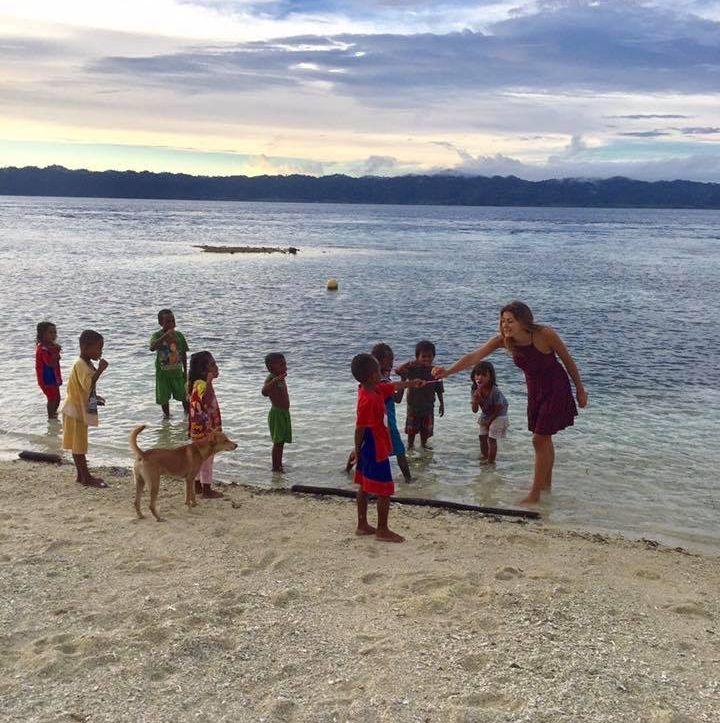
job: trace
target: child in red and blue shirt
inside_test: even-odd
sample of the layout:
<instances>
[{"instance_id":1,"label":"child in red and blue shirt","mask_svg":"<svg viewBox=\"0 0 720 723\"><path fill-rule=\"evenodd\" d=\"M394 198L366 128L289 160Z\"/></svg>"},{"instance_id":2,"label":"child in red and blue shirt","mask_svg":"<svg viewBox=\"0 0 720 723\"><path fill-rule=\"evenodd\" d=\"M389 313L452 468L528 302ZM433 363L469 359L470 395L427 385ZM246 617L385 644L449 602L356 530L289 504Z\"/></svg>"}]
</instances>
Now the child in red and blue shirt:
<instances>
[{"instance_id":1,"label":"child in red and blue shirt","mask_svg":"<svg viewBox=\"0 0 720 723\"><path fill-rule=\"evenodd\" d=\"M55 324L48 321L37 323L36 332L36 343L35 360L36 374L38 385L47 398L47 412L49 420L57 418L57 412L60 402L60 387L62 383L60 364L61 347L56 343L57 331Z\"/></svg>"},{"instance_id":2,"label":"child in red and blue shirt","mask_svg":"<svg viewBox=\"0 0 720 723\"><path fill-rule=\"evenodd\" d=\"M354 481L359 486L356 497L358 518L356 534L361 535L374 534L378 540L393 542L404 542L404 537L388 529L389 497L395 492L389 460L393 447L386 421L385 401L400 389L421 387L425 383L420 379L391 383L382 383L379 363L372 355L364 353L354 356L351 365L352 374L359 383L355 435L355 457L357 464ZM376 529L367 522L367 494L377 495L378 523Z\"/></svg>"}]
</instances>

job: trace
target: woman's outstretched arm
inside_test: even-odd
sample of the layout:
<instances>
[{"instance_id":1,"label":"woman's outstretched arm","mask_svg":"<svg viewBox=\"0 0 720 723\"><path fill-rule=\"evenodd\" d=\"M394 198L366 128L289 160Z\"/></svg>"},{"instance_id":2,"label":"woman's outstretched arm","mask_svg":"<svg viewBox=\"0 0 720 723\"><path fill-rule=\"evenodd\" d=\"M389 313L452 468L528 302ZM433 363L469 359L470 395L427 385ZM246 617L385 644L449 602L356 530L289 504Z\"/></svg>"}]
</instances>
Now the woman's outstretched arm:
<instances>
[{"instance_id":1,"label":"woman's outstretched arm","mask_svg":"<svg viewBox=\"0 0 720 723\"><path fill-rule=\"evenodd\" d=\"M444 378L469 368L473 366L493 352L498 349L504 347L504 343L501 335L495 335L479 348L463 356L448 368L440 367L439 366L433 367L432 373L437 378Z\"/></svg>"}]
</instances>

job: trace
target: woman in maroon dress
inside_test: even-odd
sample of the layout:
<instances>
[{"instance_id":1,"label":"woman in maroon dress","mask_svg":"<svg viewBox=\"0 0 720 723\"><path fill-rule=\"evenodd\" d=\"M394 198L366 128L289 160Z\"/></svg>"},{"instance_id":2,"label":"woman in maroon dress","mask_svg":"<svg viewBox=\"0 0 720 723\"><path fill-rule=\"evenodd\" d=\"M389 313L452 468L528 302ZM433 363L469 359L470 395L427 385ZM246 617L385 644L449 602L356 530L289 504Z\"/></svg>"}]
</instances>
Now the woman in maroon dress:
<instances>
[{"instance_id":1,"label":"woman in maroon dress","mask_svg":"<svg viewBox=\"0 0 720 723\"><path fill-rule=\"evenodd\" d=\"M569 375L575 386L577 402L582 409L587 405L587 395L574 360L560 337L550 326L535 324L530 307L519 301L514 301L502 308L500 315L499 333L476 350L465 355L448 368L434 367L433 374L440 379L471 367L496 350L504 347L511 354L516 365L524 371L528 393L528 429L533 432L533 444L535 452L535 461L533 486L523 503L537 503L542 492L551 488L554 457L553 434L573 424L578 411L571 390Z\"/></svg>"}]
</instances>

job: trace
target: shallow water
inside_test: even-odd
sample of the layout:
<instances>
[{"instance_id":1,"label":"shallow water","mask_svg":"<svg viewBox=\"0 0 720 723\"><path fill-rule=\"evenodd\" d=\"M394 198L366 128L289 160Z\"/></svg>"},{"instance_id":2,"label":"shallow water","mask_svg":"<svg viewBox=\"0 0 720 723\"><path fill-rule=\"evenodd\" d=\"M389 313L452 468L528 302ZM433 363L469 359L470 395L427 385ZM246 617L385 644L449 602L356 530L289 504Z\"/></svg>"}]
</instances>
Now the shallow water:
<instances>
[{"instance_id":1,"label":"shallow water","mask_svg":"<svg viewBox=\"0 0 720 723\"><path fill-rule=\"evenodd\" d=\"M217 458L217 477L262 486L304 483L340 486L348 483L342 470L353 436L355 385L348 370L351 357L381 339L393 345L398 363L412 357L415 341L427 336L438 346L437 363L447 364L495 333L499 308L513 297L528 301L539 320L557 328L574 354L591 398L573 427L557 435L553 495L539 508L550 521L720 549L717 428L720 421L720 372L713 324L720 310L720 211L408 207L0 197L0 267L2 271L0 346L7 372L0 415L0 443L7 454L22 448L59 449L59 425L44 419L44 398L34 382L34 327L46 317L57 323L66 379L76 354L76 340L83 327L103 332L109 368L98 389L108 400L99 428L91 431L90 463L128 464L127 434L135 423L149 423L140 446L183 443L186 427L179 404L166 424L154 402L153 357L147 347L159 307L171 306L192 350L208 349L215 355L222 373L216 384L226 430L240 445L237 452ZM481 465L466 375L446 381L446 417L437 418L433 452L410 455L416 484L398 487L400 493L512 507L530 484L533 455L525 420L525 389L522 374L503 352L493 355L500 385L510 403L511 428L494 469ZM259 392L265 376L263 355L272 349L287 352L295 442L286 448L286 475L272 478L266 402ZM225 256L200 253L193 243L297 245L299 255ZM325 291L328 277L340 279L339 293Z\"/></svg>"}]
</instances>

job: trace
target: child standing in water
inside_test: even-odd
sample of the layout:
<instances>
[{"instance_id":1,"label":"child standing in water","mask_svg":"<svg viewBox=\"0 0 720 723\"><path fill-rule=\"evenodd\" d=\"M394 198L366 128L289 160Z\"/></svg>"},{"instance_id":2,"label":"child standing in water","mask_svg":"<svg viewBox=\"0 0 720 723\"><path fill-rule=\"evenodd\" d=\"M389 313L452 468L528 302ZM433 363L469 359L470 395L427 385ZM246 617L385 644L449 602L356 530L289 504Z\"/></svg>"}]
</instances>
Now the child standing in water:
<instances>
[{"instance_id":1,"label":"child standing in water","mask_svg":"<svg viewBox=\"0 0 720 723\"><path fill-rule=\"evenodd\" d=\"M100 376L108 366L108 362L102 358L104 339L98 332L91 330L84 330L79 337L80 355L73 366L67 388L67 396L62 410L63 418L63 448L71 451L77 472L76 481L84 485L102 488L109 487L102 479L91 475L88 468L86 457L88 446L88 426L98 426L97 407L104 405L104 399L96 395L96 384ZM91 362L99 360L97 368Z\"/></svg>"},{"instance_id":2,"label":"child standing in water","mask_svg":"<svg viewBox=\"0 0 720 723\"><path fill-rule=\"evenodd\" d=\"M428 440L433 434L434 428L434 412L435 396L439 401L439 416L444 416L444 392L443 383L432 376L432 367L436 352L435 345L427 340L422 340L416 345L415 354L416 358L400 366L396 371L403 379L419 379L424 381L433 382L408 391L407 400L407 412L405 430L408 436L408 448L413 449L416 434L419 433L422 447L429 449Z\"/></svg>"},{"instance_id":3,"label":"child standing in water","mask_svg":"<svg viewBox=\"0 0 720 723\"><path fill-rule=\"evenodd\" d=\"M480 430L479 436L482 458L491 464L495 462L497 454L497 440L506 436L506 432L509 425L507 413L508 409L507 400L497 386L494 367L491 362L483 361L473 367L471 375L471 407L474 414L481 410L481 415L478 419Z\"/></svg>"},{"instance_id":4,"label":"child standing in water","mask_svg":"<svg viewBox=\"0 0 720 723\"><path fill-rule=\"evenodd\" d=\"M38 384L47 399L47 413L49 419L56 419L60 400L60 388L62 381L60 365L61 347L56 343L57 335L56 325L51 322L45 321L37 324L36 333L36 341L35 364Z\"/></svg>"},{"instance_id":5,"label":"child standing in water","mask_svg":"<svg viewBox=\"0 0 720 723\"><path fill-rule=\"evenodd\" d=\"M392 383L382 383L380 366L374 356L365 353L354 356L351 365L352 376L359 382L354 451L357 464L354 481L359 485L356 497L358 521L356 535L373 535L379 540L393 542L404 542L402 537L388 528L389 496L393 494L394 488L389 460L392 444L385 420L386 412L385 401L390 398L400 389L420 387L425 383L419 379ZM367 519L367 494L377 495L378 524L376 529L369 525Z\"/></svg>"},{"instance_id":6,"label":"child standing in water","mask_svg":"<svg viewBox=\"0 0 720 723\"><path fill-rule=\"evenodd\" d=\"M201 443L207 441L214 431L222 431L222 422L219 408L212 381L219 376L218 367L212 355L205 350L191 355L188 379L189 413L189 435L193 443ZM214 455L210 455L203 463L199 470L200 480L195 482L196 492L207 498L218 498L223 497L222 493L212 489Z\"/></svg>"},{"instance_id":7,"label":"child standing in water","mask_svg":"<svg viewBox=\"0 0 720 723\"><path fill-rule=\"evenodd\" d=\"M160 405L165 419L170 417L169 402L172 397L182 403L185 413L189 412L189 404L186 393L187 365L187 357L188 345L183 334L176 330L174 313L169 309L163 309L158 312L158 323L162 328L151 336L149 349L156 352L155 372L156 378L156 403Z\"/></svg>"},{"instance_id":8,"label":"child standing in water","mask_svg":"<svg viewBox=\"0 0 720 723\"><path fill-rule=\"evenodd\" d=\"M275 352L265 356L265 364L269 374L261 390L262 395L268 397L271 403L271 408L268 415L268 424L273 444L272 451L272 471L284 473L283 462L284 443L292 443L292 428L289 408L290 404L286 381L287 373L287 363L283 354Z\"/></svg>"}]
</instances>

